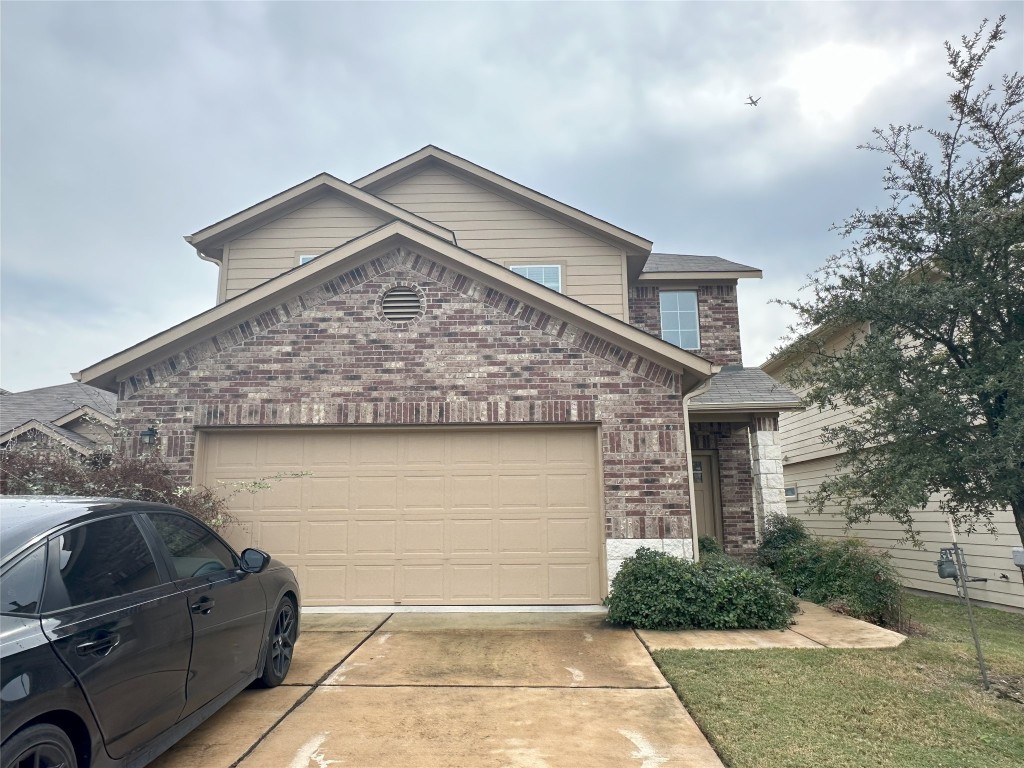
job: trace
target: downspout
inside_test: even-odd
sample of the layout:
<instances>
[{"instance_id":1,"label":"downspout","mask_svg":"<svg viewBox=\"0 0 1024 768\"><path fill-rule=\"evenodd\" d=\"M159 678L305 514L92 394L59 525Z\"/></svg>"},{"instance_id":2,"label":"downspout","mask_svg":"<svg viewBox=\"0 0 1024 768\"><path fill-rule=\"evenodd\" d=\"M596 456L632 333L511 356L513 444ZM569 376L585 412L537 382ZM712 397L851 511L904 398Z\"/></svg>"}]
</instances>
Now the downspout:
<instances>
[{"instance_id":1,"label":"downspout","mask_svg":"<svg viewBox=\"0 0 1024 768\"><path fill-rule=\"evenodd\" d=\"M711 376L703 381L696 387L683 395L682 404L683 410L687 468L688 490L689 498L693 559L694 563L699 561L699 552L697 526L692 459L693 452L691 440L689 413L689 404L691 399L707 391L711 382ZM712 376L720 370L720 366L715 365Z\"/></svg>"}]
</instances>

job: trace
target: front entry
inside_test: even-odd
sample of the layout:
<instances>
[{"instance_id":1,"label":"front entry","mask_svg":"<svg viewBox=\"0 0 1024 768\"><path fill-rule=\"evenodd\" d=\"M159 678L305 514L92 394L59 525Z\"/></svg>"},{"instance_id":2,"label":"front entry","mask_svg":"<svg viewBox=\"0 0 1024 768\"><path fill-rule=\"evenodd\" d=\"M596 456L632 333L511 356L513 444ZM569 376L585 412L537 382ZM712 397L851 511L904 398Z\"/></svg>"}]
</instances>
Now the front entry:
<instances>
[{"instance_id":1,"label":"front entry","mask_svg":"<svg viewBox=\"0 0 1024 768\"><path fill-rule=\"evenodd\" d=\"M693 456L693 475L695 508L697 515L698 536L713 536L720 544L723 540L723 526L719 486L719 478L717 457L714 452L702 452L694 451Z\"/></svg>"}]
</instances>

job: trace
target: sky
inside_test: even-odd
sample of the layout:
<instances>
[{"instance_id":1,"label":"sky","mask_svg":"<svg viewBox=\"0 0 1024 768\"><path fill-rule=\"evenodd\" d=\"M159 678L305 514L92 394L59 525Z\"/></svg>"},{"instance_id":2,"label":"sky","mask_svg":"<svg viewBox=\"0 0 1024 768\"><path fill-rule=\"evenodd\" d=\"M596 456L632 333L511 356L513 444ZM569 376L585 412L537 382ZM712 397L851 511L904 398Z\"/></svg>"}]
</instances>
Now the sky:
<instances>
[{"instance_id":1,"label":"sky","mask_svg":"<svg viewBox=\"0 0 1024 768\"><path fill-rule=\"evenodd\" d=\"M655 242L655 251L715 255L761 268L765 278L739 284L744 364L760 365L783 337L792 318L770 300L796 297L809 273L844 244L830 228L857 209L883 204L882 156L857 149L877 126L908 123L943 127L950 88L942 43L973 31L983 18L1007 14L1008 35L989 62L992 81L1024 63L1024 5L1018 2L622 3L24 3L2 2L0 17L0 386L15 391L69 382L75 372L213 306L218 267L199 259L183 237L325 170L349 182L430 143ZM749 94L762 99L756 108L744 104Z\"/></svg>"}]
</instances>

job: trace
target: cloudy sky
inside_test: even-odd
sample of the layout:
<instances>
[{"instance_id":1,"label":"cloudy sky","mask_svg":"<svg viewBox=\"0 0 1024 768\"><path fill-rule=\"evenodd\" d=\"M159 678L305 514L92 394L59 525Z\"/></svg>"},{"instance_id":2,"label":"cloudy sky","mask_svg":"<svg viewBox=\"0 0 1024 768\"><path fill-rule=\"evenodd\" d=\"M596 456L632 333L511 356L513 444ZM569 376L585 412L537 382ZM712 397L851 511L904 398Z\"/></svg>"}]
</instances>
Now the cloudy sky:
<instances>
[{"instance_id":1,"label":"cloudy sky","mask_svg":"<svg viewBox=\"0 0 1024 768\"><path fill-rule=\"evenodd\" d=\"M0 222L1 385L15 391L70 381L70 374L212 306L217 267L198 259L182 237L324 170L351 181L430 142L654 241L658 251L717 255L763 268L765 278L740 284L745 364L761 364L785 330L789 318L768 300L796 295L805 275L842 245L828 228L859 207L881 203L881 158L856 149L876 126L894 123L942 124L948 90L942 42L973 30L982 18L1007 13L1009 34L990 64L993 78L1024 62L1024 7L1019 3L478 3L2 3ZM763 98L756 109L744 105L748 93Z\"/></svg>"}]
</instances>

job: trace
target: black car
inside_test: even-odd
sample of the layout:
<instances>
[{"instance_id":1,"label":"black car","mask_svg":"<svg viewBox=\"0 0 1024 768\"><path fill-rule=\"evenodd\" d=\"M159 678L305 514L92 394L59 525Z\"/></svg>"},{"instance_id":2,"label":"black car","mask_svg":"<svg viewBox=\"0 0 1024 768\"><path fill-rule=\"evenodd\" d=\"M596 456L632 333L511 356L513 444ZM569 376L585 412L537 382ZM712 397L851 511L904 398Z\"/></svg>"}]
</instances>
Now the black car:
<instances>
[{"instance_id":1,"label":"black car","mask_svg":"<svg viewBox=\"0 0 1024 768\"><path fill-rule=\"evenodd\" d=\"M293 572L257 548L236 553L218 535L195 518L169 506L121 500L42 497L6 497L0 500L0 754L3 768L66 768L146 765L251 684L278 686L288 673L299 628L299 591Z\"/></svg>"}]
</instances>

